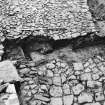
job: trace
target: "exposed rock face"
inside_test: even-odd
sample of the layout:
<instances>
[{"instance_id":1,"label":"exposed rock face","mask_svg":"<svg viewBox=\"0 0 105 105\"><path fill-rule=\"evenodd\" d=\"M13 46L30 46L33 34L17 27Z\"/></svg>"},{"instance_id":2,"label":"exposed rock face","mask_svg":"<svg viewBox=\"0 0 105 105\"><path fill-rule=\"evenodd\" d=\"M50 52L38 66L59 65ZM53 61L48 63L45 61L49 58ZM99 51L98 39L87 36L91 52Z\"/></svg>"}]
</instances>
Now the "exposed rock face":
<instances>
[{"instance_id":1,"label":"exposed rock face","mask_svg":"<svg viewBox=\"0 0 105 105\"><path fill-rule=\"evenodd\" d=\"M105 19L105 5L104 0L87 0L87 3L91 12L92 12L92 16L97 20L104 21Z\"/></svg>"},{"instance_id":2,"label":"exposed rock face","mask_svg":"<svg viewBox=\"0 0 105 105\"><path fill-rule=\"evenodd\" d=\"M105 1L103 0L87 0L87 3L89 7L89 9L94 19L94 21L98 30L99 30L99 35L101 36L105 36Z\"/></svg>"},{"instance_id":3,"label":"exposed rock face","mask_svg":"<svg viewBox=\"0 0 105 105\"><path fill-rule=\"evenodd\" d=\"M1 6L0 9L1 9L0 14L1 14L0 19L0 31L1 29L0 35L2 40L4 39L3 37L5 33L6 35L6 37L10 39L19 37L23 38L33 34L33 36L41 35L44 36L49 36L56 40L61 39L69 39L77 37L77 36L86 35L86 33L96 31L94 24L92 20L91 13L88 11L87 0L64 0L66 1L60 0L36 0L23 0L25 1L17 0L3 0L5 1L0 1Z\"/></svg>"},{"instance_id":4,"label":"exposed rock face","mask_svg":"<svg viewBox=\"0 0 105 105\"><path fill-rule=\"evenodd\" d=\"M5 81L6 82L19 81L21 80L20 76L19 76L15 67L14 65L13 67L13 63L10 61L2 61L4 62L0 62L0 72L1 76L0 74L0 79Z\"/></svg>"},{"instance_id":5,"label":"exposed rock face","mask_svg":"<svg viewBox=\"0 0 105 105\"><path fill-rule=\"evenodd\" d=\"M0 62L0 79L0 105L19 105L19 102L15 88L15 85L10 82L18 81L22 80L21 86L18 87L20 92L19 96L22 105L105 105L105 44L105 37L99 37L104 36L105 32L105 22L105 18L104 14L105 6L104 0L0 0L0 41L3 41L4 46L0 43L0 60L9 59L4 61ZM9 46L5 39L5 38L12 42L14 42ZM67 41L66 47L63 45L64 41ZM37 38L42 38L43 40L37 41ZM59 49L55 48L61 44L61 47ZM63 43L57 43L58 40ZM54 50L48 54L47 52ZM14 64L12 64L16 62L16 68ZM66 39L63 41L60 39ZM44 36L46 40L44 41ZM62 46L66 48L61 48ZM3 59L1 58L3 54ZM33 39L36 38L36 40Z\"/></svg>"},{"instance_id":6,"label":"exposed rock face","mask_svg":"<svg viewBox=\"0 0 105 105\"><path fill-rule=\"evenodd\" d=\"M16 91L14 84L9 84L9 82L6 88L6 89L3 90L0 95L0 105L20 105L18 97ZM0 89L2 86L3 85L0 85Z\"/></svg>"},{"instance_id":7,"label":"exposed rock face","mask_svg":"<svg viewBox=\"0 0 105 105\"><path fill-rule=\"evenodd\" d=\"M75 51L69 48L68 47L51 53L46 55L44 55L36 51L36 48L31 51L29 51L29 55L30 53L32 59L30 61L26 58L24 53L25 53L21 47L11 47L7 47L10 52L7 57L7 58L12 60L16 60L20 62L18 66L17 67L18 72L19 70L19 74L23 80L23 81L20 88L21 93L20 97L22 101L23 105L35 105L39 104L39 105L43 104L48 105L55 105L56 103L59 105L82 105L80 104L87 105L100 105L104 102L105 98L104 86L105 74L105 57L104 52L105 54L105 48L103 44L103 48L100 44L98 48L98 46L94 46L87 48L78 49ZM64 55L66 52L69 56L66 57L66 59L62 59L61 60L60 55L62 52ZM9 88L13 86L9 86L7 90L8 94L15 91ZM18 56L23 57L26 62L19 60L21 61L18 60ZM1 88L5 88L7 86L5 86ZM67 48L68 48L68 52L67 52ZM14 55L15 57L11 56ZM69 59L69 61L66 60Z\"/></svg>"},{"instance_id":8,"label":"exposed rock face","mask_svg":"<svg viewBox=\"0 0 105 105\"><path fill-rule=\"evenodd\" d=\"M14 66L12 61L7 60L7 61L0 62L0 75L1 73L0 78L0 105L20 105L20 104L17 93L16 88L20 88L18 87L15 88L15 85L13 85L17 83L17 81L20 82L22 80L18 74L16 69L15 66Z\"/></svg>"},{"instance_id":9,"label":"exposed rock face","mask_svg":"<svg viewBox=\"0 0 105 105\"><path fill-rule=\"evenodd\" d=\"M34 101L40 105L44 103L47 105L56 105L54 104L61 105L82 105L80 104L87 105L101 105L102 102L105 101L105 99L104 94L105 96L103 85L104 87L104 83L103 84L102 80L104 81L104 72L105 66L104 68L105 63L103 62L105 62L104 58L98 55L97 56L95 55L94 57L90 58L89 57L87 61L79 62L75 62L70 64L72 65L69 65L65 62L59 59L53 59L51 60L47 63L41 66L37 67L37 69L31 69L32 68L36 68L33 66L29 66L30 70L28 73L22 75L22 78L24 78L24 81L22 85L21 89L23 100L25 103L25 105L29 105L27 104L34 105L32 104ZM20 68L19 72L22 73L21 70L24 70L24 68ZM78 68L74 66L76 66L77 64ZM30 73L33 71L33 74ZM50 72L49 74L48 76L48 72ZM89 69L91 70L86 70ZM34 76L37 75L36 77Z\"/></svg>"}]
</instances>

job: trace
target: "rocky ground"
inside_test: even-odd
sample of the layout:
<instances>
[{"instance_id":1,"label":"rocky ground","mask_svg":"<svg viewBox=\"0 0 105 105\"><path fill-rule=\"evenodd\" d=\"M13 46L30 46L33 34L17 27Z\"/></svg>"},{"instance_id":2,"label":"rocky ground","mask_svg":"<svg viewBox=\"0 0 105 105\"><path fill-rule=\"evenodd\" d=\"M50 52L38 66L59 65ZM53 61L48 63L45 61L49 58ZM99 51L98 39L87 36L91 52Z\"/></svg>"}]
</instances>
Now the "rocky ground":
<instances>
[{"instance_id":1,"label":"rocky ground","mask_svg":"<svg viewBox=\"0 0 105 105\"><path fill-rule=\"evenodd\" d=\"M23 38L28 36L32 34L35 36L41 36L39 35L45 36L49 36L56 40L70 38L68 39L74 38L78 36L83 36L87 34L85 33L92 32L98 31L97 30L94 23L93 22L91 14L89 11L89 7L87 5L87 0L60 0L62 1L56 0L14 0L6 0L2 1L2 0L0 2L0 15L1 13L0 20L0 35L2 40L3 40L6 38L10 39Z\"/></svg>"},{"instance_id":2,"label":"rocky ground","mask_svg":"<svg viewBox=\"0 0 105 105\"><path fill-rule=\"evenodd\" d=\"M75 105L105 105L105 85L104 87L105 73L105 46L104 44L100 44L96 46L90 46L73 50L71 44L68 44L68 46L57 49L47 54L40 53L39 50L34 51L34 50L29 51L28 58L26 57L27 55L21 47L16 47L11 46L6 49L4 49L6 53L6 58L4 55L4 59L10 59L13 61L19 60L18 61L15 65L19 74L22 79L19 96L20 104L23 105ZM33 50L35 46L39 46L41 45L34 44Z\"/></svg>"},{"instance_id":3,"label":"rocky ground","mask_svg":"<svg viewBox=\"0 0 105 105\"><path fill-rule=\"evenodd\" d=\"M58 57L57 59L57 54L55 53L56 58L51 57L51 58L48 62L43 64L38 67L35 67L34 64L30 64L28 68L24 66L19 68L19 72L24 80L21 87L22 97L25 103L23 104L36 105L42 105L40 104L49 105L95 105L104 105L105 103L104 82L105 76L104 72L105 66L105 56L101 56L103 55L99 48L96 48L99 52L98 53L96 52L93 54L88 54L87 50L86 48L84 52L82 51L76 51L78 52L74 55L78 55L74 57L74 62L72 61L73 59L69 60L69 64L66 60L62 60ZM87 59L81 60L79 59L84 58L82 55L82 54L87 55ZM91 50L95 48L88 48L89 49ZM73 52L72 52L68 54L68 55L72 53L75 53ZM67 49L65 49L65 52L66 52ZM60 52L63 53L65 53L64 52ZM78 58L80 57L81 55L81 58ZM79 53L79 57L78 56Z\"/></svg>"},{"instance_id":4,"label":"rocky ground","mask_svg":"<svg viewBox=\"0 0 105 105\"><path fill-rule=\"evenodd\" d=\"M105 21L105 5L104 0L14 0L0 0L0 75L0 105L105 105Z\"/></svg>"}]
</instances>

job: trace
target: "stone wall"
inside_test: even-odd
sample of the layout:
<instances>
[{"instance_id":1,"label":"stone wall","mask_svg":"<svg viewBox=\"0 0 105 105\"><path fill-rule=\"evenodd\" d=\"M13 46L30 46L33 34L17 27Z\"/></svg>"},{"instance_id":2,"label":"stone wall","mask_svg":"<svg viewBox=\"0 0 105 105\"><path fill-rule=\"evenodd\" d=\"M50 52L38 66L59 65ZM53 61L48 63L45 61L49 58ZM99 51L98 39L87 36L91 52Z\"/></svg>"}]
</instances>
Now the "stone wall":
<instances>
[{"instance_id":1,"label":"stone wall","mask_svg":"<svg viewBox=\"0 0 105 105\"><path fill-rule=\"evenodd\" d=\"M105 91L104 87L105 87L104 81L105 77L105 70L104 72L105 66L105 58L98 55L94 56L87 59L82 62L77 62L71 63L69 66L66 62L59 59L53 59L51 60L47 63L43 65L36 68L34 63L31 62L28 66L28 67L24 65L23 67L22 64L19 68L19 72L24 81L22 84L21 89L21 96L23 101L23 105L56 105L54 104L59 105L105 105Z\"/></svg>"},{"instance_id":2,"label":"stone wall","mask_svg":"<svg viewBox=\"0 0 105 105\"><path fill-rule=\"evenodd\" d=\"M2 39L2 41L4 37L12 39L12 38L16 38L20 37L22 38L28 35L33 34L34 36L39 35L49 36L55 39L55 40L60 39L74 38L81 35L86 35L86 33L96 31L96 29L92 20L91 14L87 5L87 0L2 0L0 2L0 31L1 29L0 35Z\"/></svg>"},{"instance_id":3,"label":"stone wall","mask_svg":"<svg viewBox=\"0 0 105 105\"><path fill-rule=\"evenodd\" d=\"M102 25L102 29L99 24L104 23L104 4L102 4L102 0L100 0L101 2L93 0L49 0L0 0L0 40L4 41L6 37L8 39L15 39L20 37L21 39L29 35L38 36L49 36L54 39L53 41L60 39L69 39L74 38L78 40L68 40L74 43L71 46L69 42L66 46L64 46L53 50L50 45L49 42L44 45L43 43L37 43L37 39L33 41L32 45L28 42L32 42L32 38L28 37L29 41L25 40L22 47L21 44L15 42L15 40L11 41L7 43L5 42L0 45L0 61L7 60L7 59L14 62L16 67L15 69L18 73L22 80L21 83L20 90L18 95L22 105L105 105L105 47L104 43L105 37L103 38L95 35L96 31L99 31L101 36L104 36L104 30ZM53 51L47 54L43 54L43 50L38 52L37 50L41 48ZM27 55L23 47L25 46L28 51L30 58L27 58ZM100 5L103 7L100 9ZM84 48L84 44L87 45ZM2 67L2 61L0 65ZM4 75L0 75L6 78ZM75 38L79 36L82 37ZM3 65L7 68L8 70L7 66ZM12 98L15 96L13 94ZM30 47L30 49L27 48Z\"/></svg>"}]
</instances>

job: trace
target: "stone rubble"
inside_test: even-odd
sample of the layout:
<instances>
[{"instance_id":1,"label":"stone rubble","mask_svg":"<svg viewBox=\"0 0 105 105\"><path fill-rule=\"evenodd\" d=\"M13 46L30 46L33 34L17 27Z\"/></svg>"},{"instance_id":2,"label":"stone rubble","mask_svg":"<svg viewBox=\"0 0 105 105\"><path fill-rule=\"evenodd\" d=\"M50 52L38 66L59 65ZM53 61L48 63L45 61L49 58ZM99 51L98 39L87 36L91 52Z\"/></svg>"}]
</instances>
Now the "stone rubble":
<instances>
[{"instance_id":1,"label":"stone rubble","mask_svg":"<svg viewBox=\"0 0 105 105\"><path fill-rule=\"evenodd\" d=\"M22 78L20 77L14 64L12 61L8 60L6 60L1 62L0 63L0 75L1 73L0 78L0 105L20 105L19 99L18 98L18 94L15 87L15 84L18 83L22 82ZM2 46L0 46L0 47L4 47Z\"/></svg>"},{"instance_id":2,"label":"stone rubble","mask_svg":"<svg viewBox=\"0 0 105 105\"><path fill-rule=\"evenodd\" d=\"M95 23L97 28L99 29L99 33L97 33L101 36L105 36L105 12L104 14L105 8L105 4L104 0L88 0L87 3L87 4L89 8L90 13L91 13L93 18L96 23Z\"/></svg>"},{"instance_id":3,"label":"stone rubble","mask_svg":"<svg viewBox=\"0 0 105 105\"><path fill-rule=\"evenodd\" d=\"M0 1L1 6L0 8L2 11L1 10L0 23L0 37L1 41L4 41L6 37L8 39L13 39L20 38L22 39L30 35L37 36L37 35L40 36L40 35L47 36L51 37L56 40L63 39L69 39L77 37L86 35L86 33L91 32L96 32L97 30L94 23L93 22L92 17L87 4L87 0L67 0L69 1L49 0L45 1L41 0L32 0L34 1L28 0L23 0L25 1L17 0L9 0L5 0L1 2Z\"/></svg>"},{"instance_id":4,"label":"stone rubble","mask_svg":"<svg viewBox=\"0 0 105 105\"><path fill-rule=\"evenodd\" d=\"M39 104L44 103L47 105L70 105L82 105L80 104L87 105L103 105L105 104L100 104L105 101L104 82L105 79L104 72L99 72L102 70L98 67L100 67L100 63L102 62L103 67L105 63L104 57L103 59L100 55L100 59L99 58L99 56L95 55L95 56L86 61L79 63L76 64L76 62L69 65L66 62L59 59L54 60L54 59L51 60L47 63L39 67L36 68L38 69L34 71L35 73L35 74L33 74L28 75L27 73L22 76L22 79L23 77L25 81L23 83L21 88L22 96L24 97L23 101L27 102L25 103L31 102L31 100L40 100ZM81 73L77 75L75 75L77 71L80 72L81 70ZM89 68L90 69L88 72L85 70ZM27 71L31 72L33 70L28 71L30 70L28 68ZM97 64L97 62L95 62L99 60L101 61L99 62ZM75 68L75 65L79 65L79 66ZM20 71L19 73L22 73L20 68L19 72ZM96 70L94 69L92 68L96 68ZM91 66L94 65L93 67ZM40 74L38 73L41 72ZM36 78L35 75L36 74Z\"/></svg>"},{"instance_id":5,"label":"stone rubble","mask_svg":"<svg viewBox=\"0 0 105 105\"><path fill-rule=\"evenodd\" d=\"M9 95L9 97L7 101L5 101L5 105L21 105L19 103L18 96L16 94L13 94Z\"/></svg>"},{"instance_id":6,"label":"stone rubble","mask_svg":"<svg viewBox=\"0 0 105 105\"><path fill-rule=\"evenodd\" d=\"M7 93L11 93L16 94L16 92L14 84L9 84L6 90Z\"/></svg>"},{"instance_id":7,"label":"stone rubble","mask_svg":"<svg viewBox=\"0 0 105 105\"><path fill-rule=\"evenodd\" d=\"M78 103L88 103L93 101L93 97L91 93L86 93L85 92L81 93L78 97Z\"/></svg>"},{"instance_id":8,"label":"stone rubble","mask_svg":"<svg viewBox=\"0 0 105 105\"><path fill-rule=\"evenodd\" d=\"M46 56L35 52L30 52L30 57L33 59L26 64L19 64L18 70L14 65L15 61L16 60L20 61L24 59L25 61L25 56L23 51L21 47L15 46L15 49L11 47L11 51L7 55L8 60L0 62L0 100L0 105L55 105L105 105L105 58L101 55L95 55L87 59L82 62L70 62L70 65L66 62L58 58L48 60L48 62L43 62L47 59ZM101 4L99 6L97 0L38 0L0 0L0 43L7 39L16 39L18 38L23 39L28 36L32 35L33 36L44 36L52 38L55 40L68 39L77 38L75 37L81 36L81 37L86 35L89 33L93 33L99 35L101 34L96 32L100 31L103 37L105 32L104 12L105 6ZM18 96L15 88L15 84L10 82L14 82L21 81L20 92ZM3 44L0 44L0 61L1 61L5 50ZM91 14L90 9L97 10L95 14ZM18 98L19 95L23 103L19 103L20 100ZM97 7L98 4L98 9L93 6L94 2ZM97 19L100 21L95 22L94 19L97 20ZM39 67L35 65L42 64ZM45 51L47 49L43 48ZM43 53L43 50L40 52ZM95 15L93 19L93 15ZM105 1L101 0L99 1Z\"/></svg>"},{"instance_id":9,"label":"stone rubble","mask_svg":"<svg viewBox=\"0 0 105 105\"><path fill-rule=\"evenodd\" d=\"M80 84L75 85L77 86L72 87L72 88L74 95L78 95L84 90L84 86Z\"/></svg>"},{"instance_id":10,"label":"stone rubble","mask_svg":"<svg viewBox=\"0 0 105 105\"><path fill-rule=\"evenodd\" d=\"M64 96L63 99L64 105L72 105L73 101L73 95L66 95L68 96Z\"/></svg>"},{"instance_id":11,"label":"stone rubble","mask_svg":"<svg viewBox=\"0 0 105 105\"><path fill-rule=\"evenodd\" d=\"M5 61L0 62L0 74L3 74L1 75L0 75L0 79L6 81L4 82L18 81L22 80L18 74L18 73L15 67L12 62L12 61L7 60Z\"/></svg>"}]
</instances>

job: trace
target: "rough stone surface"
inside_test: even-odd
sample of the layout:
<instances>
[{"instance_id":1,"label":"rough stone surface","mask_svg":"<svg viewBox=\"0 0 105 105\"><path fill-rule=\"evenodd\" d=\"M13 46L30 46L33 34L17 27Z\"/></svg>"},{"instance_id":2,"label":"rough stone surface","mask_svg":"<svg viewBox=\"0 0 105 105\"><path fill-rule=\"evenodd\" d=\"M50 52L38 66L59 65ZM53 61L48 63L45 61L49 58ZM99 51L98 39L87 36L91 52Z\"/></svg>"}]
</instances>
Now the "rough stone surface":
<instances>
[{"instance_id":1,"label":"rough stone surface","mask_svg":"<svg viewBox=\"0 0 105 105\"><path fill-rule=\"evenodd\" d=\"M53 86L52 88L51 86L50 92L51 96L56 96L54 97L62 96L62 91L61 87L57 86Z\"/></svg>"},{"instance_id":2,"label":"rough stone surface","mask_svg":"<svg viewBox=\"0 0 105 105\"><path fill-rule=\"evenodd\" d=\"M105 98L103 92L97 92L99 93L95 93L95 99L96 101L100 101L105 100Z\"/></svg>"},{"instance_id":3,"label":"rough stone surface","mask_svg":"<svg viewBox=\"0 0 105 105\"><path fill-rule=\"evenodd\" d=\"M6 90L7 93L16 94L16 92L14 84L9 84Z\"/></svg>"},{"instance_id":4,"label":"rough stone surface","mask_svg":"<svg viewBox=\"0 0 105 105\"><path fill-rule=\"evenodd\" d=\"M99 31L99 35L101 36L105 36L105 11L104 13L105 9L105 1L103 0L88 0L87 4L88 4L90 12L92 15L94 19L96 26L97 27Z\"/></svg>"},{"instance_id":5,"label":"rough stone surface","mask_svg":"<svg viewBox=\"0 0 105 105\"><path fill-rule=\"evenodd\" d=\"M56 105L54 104L58 105L62 105L62 98L51 98L51 105Z\"/></svg>"},{"instance_id":6,"label":"rough stone surface","mask_svg":"<svg viewBox=\"0 0 105 105\"><path fill-rule=\"evenodd\" d=\"M16 85L12 84L7 83L7 86L8 87L6 87L1 91L0 96L0 105L20 105L20 104L16 90L15 86ZM0 90L2 86L5 85L6 85L4 82L1 86L0 84Z\"/></svg>"},{"instance_id":7,"label":"rough stone surface","mask_svg":"<svg viewBox=\"0 0 105 105\"><path fill-rule=\"evenodd\" d=\"M0 19L0 37L1 41L4 41L5 37L4 33L7 33L7 38L11 39L15 38L15 39L20 37L23 38L33 34L33 36L41 35L45 36L49 36L55 39L55 40L60 39L73 38L77 37L81 35L83 36L87 34L85 33L97 31L96 30L94 23L93 24L91 13L89 12L89 8L87 5L87 0L74 0L76 1L70 0L66 1L60 0L62 1L56 0L58 1L53 0L49 1L50 0L45 1L41 0L36 1L36 0L31 1L31 0L26 1L28 0L23 1L19 0L15 0L15 3L13 0L9 1L3 1L0 3L1 5L0 9L2 9Z\"/></svg>"},{"instance_id":8,"label":"rough stone surface","mask_svg":"<svg viewBox=\"0 0 105 105\"><path fill-rule=\"evenodd\" d=\"M7 105L19 105L19 103L18 96L15 94L11 94L8 99L5 103Z\"/></svg>"},{"instance_id":9,"label":"rough stone surface","mask_svg":"<svg viewBox=\"0 0 105 105\"><path fill-rule=\"evenodd\" d=\"M81 84L77 84L77 85L72 88L72 89L74 93L74 95L78 95L84 90L84 86Z\"/></svg>"},{"instance_id":10,"label":"rough stone surface","mask_svg":"<svg viewBox=\"0 0 105 105\"><path fill-rule=\"evenodd\" d=\"M83 70L83 64L81 63L73 63L74 69L75 70Z\"/></svg>"},{"instance_id":11,"label":"rough stone surface","mask_svg":"<svg viewBox=\"0 0 105 105\"><path fill-rule=\"evenodd\" d=\"M63 97L64 105L72 105L73 101L73 95L68 95Z\"/></svg>"},{"instance_id":12,"label":"rough stone surface","mask_svg":"<svg viewBox=\"0 0 105 105\"><path fill-rule=\"evenodd\" d=\"M30 74L25 74L22 72L20 72L24 74L24 81L21 88L23 99L26 103L31 102L33 101L34 99L37 104L37 100L39 100L38 102L39 104L54 105L56 104L61 105L78 105L82 104L87 105L101 105L105 99L104 96L105 95L104 88L104 79L105 81L104 74L102 68L105 64L104 61L105 63L104 57L98 56L100 55L94 55L96 56L87 59L87 62L86 60L80 63L76 62L78 63L76 64L78 67L77 66L75 70L75 64L73 63L69 65L69 64L62 60L58 59L53 59L48 62L45 64L38 67L34 71L34 65L32 70L29 68L30 69L29 72L33 71L35 74L34 73ZM77 76L77 71L80 72ZM80 64L79 67L77 64ZM86 69L90 69L91 70L86 70ZM33 105L32 103L30 104ZM35 76L36 73L36 77Z\"/></svg>"},{"instance_id":13,"label":"rough stone surface","mask_svg":"<svg viewBox=\"0 0 105 105\"><path fill-rule=\"evenodd\" d=\"M14 84L6 83L4 82L11 82L23 80L20 87L20 91L19 98L23 101L22 105L105 105L105 49L104 42L105 38L102 36L105 36L105 0L0 0L0 42L8 39L12 42L12 39L15 39L15 44L19 44L19 47L15 46L13 42L9 49L7 42L4 42L5 47L0 43L0 61L4 59L9 59L12 61L6 61L0 62L0 80L1 78L0 85L0 104L13 105L19 105L19 103ZM31 47L31 43L26 41L26 40L30 41L31 39L36 38L36 40L42 38L46 38L51 39L51 46L45 41L48 44L41 44L35 43ZM68 39L71 39L69 45L62 49L62 44L64 44L61 39L66 39L68 44ZM19 43L21 39L23 39L28 36L31 36L25 39L26 42ZM32 49L28 50L28 46L26 46L22 43L28 43ZM53 46L55 51L48 53L44 53L50 50L53 50ZM58 44L56 45L52 45L52 40ZM57 48L59 45L60 40L61 49ZM14 60L18 61L17 64ZM100 44L100 46L97 45Z\"/></svg>"},{"instance_id":14,"label":"rough stone surface","mask_svg":"<svg viewBox=\"0 0 105 105\"><path fill-rule=\"evenodd\" d=\"M79 97L78 98L78 103L83 103L87 102L88 103L93 101L93 98L91 94L89 93L81 93Z\"/></svg>"},{"instance_id":15,"label":"rough stone surface","mask_svg":"<svg viewBox=\"0 0 105 105\"><path fill-rule=\"evenodd\" d=\"M0 75L0 79L5 81L6 82L16 81L20 81L21 79L17 72L16 68L15 67L11 61L2 61L4 62L0 62L0 74L3 74L1 75Z\"/></svg>"}]
</instances>

